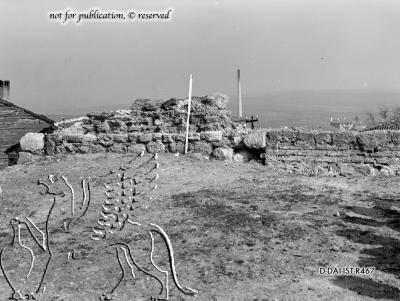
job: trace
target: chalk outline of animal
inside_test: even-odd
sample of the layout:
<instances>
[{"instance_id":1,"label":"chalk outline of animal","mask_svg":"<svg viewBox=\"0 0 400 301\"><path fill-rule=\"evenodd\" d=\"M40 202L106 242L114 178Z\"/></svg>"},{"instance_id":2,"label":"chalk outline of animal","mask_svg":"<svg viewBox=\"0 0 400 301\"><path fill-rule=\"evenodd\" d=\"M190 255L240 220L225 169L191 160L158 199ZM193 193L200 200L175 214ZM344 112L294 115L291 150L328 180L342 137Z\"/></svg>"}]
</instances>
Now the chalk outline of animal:
<instances>
[{"instance_id":1,"label":"chalk outline of animal","mask_svg":"<svg viewBox=\"0 0 400 301\"><path fill-rule=\"evenodd\" d=\"M121 230L125 227L125 223L136 226L143 227L140 223L132 221L127 214L123 213L121 215L117 215L119 207L115 205L119 201L133 211L133 204L138 201L138 197L144 196L146 192L137 195L136 186L141 183L149 184L158 179L159 175L157 174L153 177L144 178L140 182L140 176L136 173L131 177L126 177L126 170L130 168L121 166L120 170L123 174L117 174L117 180L122 182L104 184L104 186L107 190L105 194L107 198L103 204L99 219L96 226L92 228L94 233L91 237L92 240L99 240L106 239L107 235L115 233L115 229ZM134 271L134 266L140 271L157 280L161 284L160 297L165 291L165 298L157 297L158 298L150 297L154 300L169 300L169 291L168 280L169 274L167 270L163 270L154 263L153 252L154 254L154 239L153 232L157 233L161 236L165 243L167 248L169 260L169 267L171 271L173 281L178 290L187 295L195 295L199 292L189 287L184 287L179 283L176 271L174 254L171 242L166 232L159 226L153 223L149 223L150 228L146 228L151 240L150 264L155 268L153 272L145 269L138 264L132 255L131 247L127 244L119 242L111 244L107 247L114 247L118 263L122 273L121 277L113 288L108 292L101 295L100 300L112 300L112 295L119 286L125 276L125 270L121 262L121 256L130 268L130 272L134 280L136 279ZM76 219L72 220L64 227L67 232L71 224L85 215L91 202L89 178L82 180L83 198L80 208L82 209L86 199L86 206L82 214ZM75 191L65 176L61 176L71 195L70 201L71 215L75 214L74 210L75 206ZM150 162L155 161L155 165L141 176L145 176L159 168L158 157L157 153L149 159L137 167L138 170ZM37 183L43 185L47 188L47 193L53 193L50 186L59 178L49 175L50 185L45 184L42 180ZM127 190L132 192L132 196L126 196L126 179L134 187ZM75 256L75 251L73 248L68 254L68 260L73 259L80 259ZM137 159L144 157L144 151L136 157L129 161L128 165ZM164 282L154 274L163 274ZM116 192L114 186L121 188L123 192ZM65 196L65 191L56 193ZM157 188L157 184L150 189L151 191ZM86 196L85 187L87 187L88 197ZM126 204L126 198L132 202ZM109 202L116 197L116 202ZM109 193L115 193L114 197ZM119 254L123 252L123 257ZM116 223L119 227L115 227ZM125 197L125 202L122 198Z\"/></svg>"},{"instance_id":2,"label":"chalk outline of animal","mask_svg":"<svg viewBox=\"0 0 400 301\"><path fill-rule=\"evenodd\" d=\"M33 268L35 257L33 250L21 243L21 229L22 225L25 225L30 235L38 246L42 251L47 251L49 256L46 262L46 264L38 286L35 292L32 292L23 296L20 291L15 289L15 284L13 285L6 272L4 268L3 261L3 254L7 247L7 245L1 249L0 254L0 268L5 278L7 283L12 291L11 295L10 300L35 300L40 294L44 292L46 288L43 284L51 260L52 254L48 239L49 235L48 228L48 222L55 205L56 201L56 197L54 197L53 201L46 218L45 225L45 231L43 232L29 217L21 218L15 217L9 220L12 228L13 228L13 234L12 241L9 245L14 247L15 238L16 234L14 225L18 226L18 244L23 248L29 251L31 255L31 262L29 270L25 278L28 279ZM33 232L31 227L33 227L36 231L40 233L42 240L42 244Z\"/></svg>"}]
</instances>

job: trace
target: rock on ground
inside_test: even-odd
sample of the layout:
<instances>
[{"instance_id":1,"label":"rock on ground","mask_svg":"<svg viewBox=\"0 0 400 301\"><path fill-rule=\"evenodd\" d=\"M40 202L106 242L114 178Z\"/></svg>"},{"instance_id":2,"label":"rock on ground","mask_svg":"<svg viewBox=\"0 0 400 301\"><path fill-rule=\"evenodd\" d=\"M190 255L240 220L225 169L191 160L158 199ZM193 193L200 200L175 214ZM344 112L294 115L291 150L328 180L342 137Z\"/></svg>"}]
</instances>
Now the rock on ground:
<instances>
[{"instance_id":1,"label":"rock on ground","mask_svg":"<svg viewBox=\"0 0 400 301\"><path fill-rule=\"evenodd\" d=\"M33 152L41 150L44 148L44 134L42 133L27 133L22 137L20 141L21 150Z\"/></svg>"},{"instance_id":2,"label":"rock on ground","mask_svg":"<svg viewBox=\"0 0 400 301\"><path fill-rule=\"evenodd\" d=\"M240 154L235 154L233 157L233 161L239 162L243 162L244 161L244 157Z\"/></svg>"},{"instance_id":3,"label":"rock on ground","mask_svg":"<svg viewBox=\"0 0 400 301\"><path fill-rule=\"evenodd\" d=\"M213 154L212 152L213 157L219 160L232 160L233 158L233 150L232 148L224 147L219 147L215 149L214 148Z\"/></svg>"}]
</instances>

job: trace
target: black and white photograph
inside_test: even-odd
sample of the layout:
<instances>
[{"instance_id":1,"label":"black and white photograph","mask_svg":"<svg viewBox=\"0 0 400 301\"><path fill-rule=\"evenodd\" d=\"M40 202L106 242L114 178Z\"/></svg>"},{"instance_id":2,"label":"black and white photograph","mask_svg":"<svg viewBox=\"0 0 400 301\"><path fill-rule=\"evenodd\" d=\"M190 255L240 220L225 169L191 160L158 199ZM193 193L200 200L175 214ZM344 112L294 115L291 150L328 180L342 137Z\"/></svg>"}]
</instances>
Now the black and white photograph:
<instances>
[{"instance_id":1,"label":"black and white photograph","mask_svg":"<svg viewBox=\"0 0 400 301\"><path fill-rule=\"evenodd\" d=\"M136 0L66 0L0 1L0 300L73 301L344 301L400 300L400 2L396 0Z\"/></svg>"}]
</instances>

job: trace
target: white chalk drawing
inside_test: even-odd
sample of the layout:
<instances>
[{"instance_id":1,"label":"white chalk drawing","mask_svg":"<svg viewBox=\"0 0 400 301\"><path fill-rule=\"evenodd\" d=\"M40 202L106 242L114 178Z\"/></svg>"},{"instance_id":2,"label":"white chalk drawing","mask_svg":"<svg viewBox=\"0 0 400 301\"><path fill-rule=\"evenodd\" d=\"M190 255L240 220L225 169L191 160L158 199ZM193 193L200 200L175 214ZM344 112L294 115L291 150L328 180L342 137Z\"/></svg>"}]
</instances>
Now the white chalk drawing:
<instances>
[{"instance_id":1,"label":"white chalk drawing","mask_svg":"<svg viewBox=\"0 0 400 301\"><path fill-rule=\"evenodd\" d=\"M136 277L135 269L154 279L159 283L161 288L158 297L150 296L151 300L169 300L169 277L172 277L172 282L180 292L187 295L194 296L198 293L195 289L181 285L177 276L174 253L171 240L165 230L155 223L142 224L134 221L132 215L135 209L135 205L158 186L154 183L159 177L159 163L157 154L147 157L142 153L129 161L126 166L121 166L111 182L104 184L105 196L98 219L92 229L91 239L95 245L97 241L103 241L128 227L133 234L139 227L147 232L151 250L146 259L148 263L145 267L138 264L133 255L132 246L122 241L110 243L108 247L115 249L115 257L122 274L113 286L99 297L101 301L113 300L113 295L120 285L127 273L124 267L123 263L129 266L129 273L135 281ZM37 183L47 189L42 195L53 196L53 202L46 219L44 232L30 218L13 218L10 222L13 232L13 238L11 243L0 251L0 267L12 292L11 300L37 300L45 288L44 281L52 255L49 240L49 233L48 226L51 213L60 200L64 203L66 198L70 208L70 216L63 221L64 231L69 232L73 225L77 225L87 213L91 205L92 196L90 181L90 177L82 179L80 183L82 192L81 199L77 207L77 192L66 176L49 175L45 180L40 179ZM35 292L21 293L24 284L13 282L4 268L3 253L12 247L20 247L30 254L31 259L25 278L29 278L35 262L35 255L33 250L21 242L21 227L26 227L29 233L41 250L46 251L49 255L43 274ZM170 275L168 270L164 270L154 263L155 244L154 242L156 232L164 241L168 255ZM78 256L76 250L70 249L67 254L68 261L86 259Z\"/></svg>"},{"instance_id":2,"label":"white chalk drawing","mask_svg":"<svg viewBox=\"0 0 400 301\"><path fill-rule=\"evenodd\" d=\"M0 254L0 268L8 284L12 291L10 300L36 300L45 290L44 281L52 256L52 252L48 240L49 235L48 228L48 222L56 202L56 198L54 196L53 201L45 222L45 231L40 230L38 226L28 217L22 218L15 217L10 220L11 227L13 231L12 240L10 244L1 249ZM5 269L4 262L5 264L4 254L8 251L13 252L14 249L19 247L25 249L29 252L31 260L29 265L29 269L25 277L27 281L35 264L35 255L33 250L21 242L21 228L25 226L30 236L41 250L47 252L48 256L45 266L36 290L28 293L24 291L20 291L24 289L24 283L16 283L11 278L9 272ZM36 238L40 234L41 239ZM34 229L38 233L36 235Z\"/></svg>"}]
</instances>

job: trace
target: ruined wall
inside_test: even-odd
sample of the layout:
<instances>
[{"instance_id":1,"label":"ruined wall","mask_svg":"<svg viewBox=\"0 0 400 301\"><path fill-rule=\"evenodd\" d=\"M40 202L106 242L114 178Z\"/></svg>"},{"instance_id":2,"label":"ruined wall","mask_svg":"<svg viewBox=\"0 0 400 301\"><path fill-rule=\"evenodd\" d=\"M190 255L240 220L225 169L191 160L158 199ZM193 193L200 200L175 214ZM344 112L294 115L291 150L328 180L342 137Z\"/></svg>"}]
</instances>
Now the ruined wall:
<instances>
[{"instance_id":1,"label":"ruined wall","mask_svg":"<svg viewBox=\"0 0 400 301\"><path fill-rule=\"evenodd\" d=\"M59 124L57 131L45 136L45 152L49 155L64 153L124 152L138 152L145 150L151 153L167 151L174 153L178 152L182 153L184 149L187 113L187 101L172 99L161 103L143 100L135 102L131 110L122 110L113 112L88 114L86 118L69 123ZM218 96L194 97L192 101L190 123L189 150L210 155L216 147L221 146L232 145L229 140L230 131L240 127L231 122L230 112L225 109L226 103L225 98Z\"/></svg>"},{"instance_id":2,"label":"ruined wall","mask_svg":"<svg viewBox=\"0 0 400 301\"><path fill-rule=\"evenodd\" d=\"M400 175L400 131L342 132L330 132L294 129L249 130L231 121L230 113L226 111L224 99L217 97L198 97L193 99L192 116L190 121L189 152L199 152L216 159L244 161L254 158L261 161L269 168L310 175L384 175L389 176ZM84 118L67 123L59 124L57 131L44 137L44 152L48 155L71 153L124 152L138 153L144 150L151 153L160 152L183 153L185 145L185 129L187 101L174 99L159 103L143 100L134 104L133 109L106 113L93 113Z\"/></svg>"},{"instance_id":3,"label":"ruined wall","mask_svg":"<svg viewBox=\"0 0 400 301\"><path fill-rule=\"evenodd\" d=\"M400 131L343 132L325 132L290 130L270 130L265 132L265 147L262 156L268 166L300 173L314 175L375 175L379 174L388 175L400 175Z\"/></svg>"},{"instance_id":4,"label":"ruined wall","mask_svg":"<svg viewBox=\"0 0 400 301\"><path fill-rule=\"evenodd\" d=\"M296 173L315 175L374 175L378 174L391 175L400 175L400 131L377 131L361 133L349 132L323 132L299 130L280 130L276 129L252 131L248 129L230 129L215 131L191 132L189 136L189 151L202 153L218 159L242 161L255 156L262 161L269 167ZM113 152L140 152L144 150L151 153L160 152L184 152L185 133L116 132L95 134L90 132L83 134L66 134L54 133L46 137L45 147L47 154L66 153Z\"/></svg>"}]
</instances>

